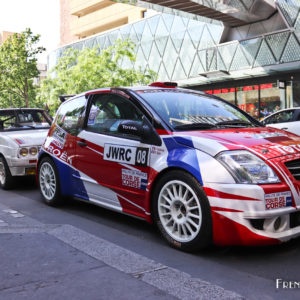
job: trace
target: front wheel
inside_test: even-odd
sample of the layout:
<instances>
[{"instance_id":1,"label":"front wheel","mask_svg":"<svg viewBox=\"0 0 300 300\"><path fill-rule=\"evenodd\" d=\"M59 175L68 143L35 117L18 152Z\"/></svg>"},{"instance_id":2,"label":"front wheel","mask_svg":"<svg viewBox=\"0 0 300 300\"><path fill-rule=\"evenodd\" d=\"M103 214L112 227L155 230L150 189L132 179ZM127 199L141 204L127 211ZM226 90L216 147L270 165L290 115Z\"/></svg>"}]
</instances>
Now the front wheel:
<instances>
[{"instance_id":1,"label":"front wheel","mask_svg":"<svg viewBox=\"0 0 300 300\"><path fill-rule=\"evenodd\" d=\"M38 174L40 191L42 196L45 203L51 206L56 206L62 203L63 201L60 190L60 186L58 172L56 167L53 161L50 157L44 157L41 161L38 168Z\"/></svg>"},{"instance_id":2,"label":"front wheel","mask_svg":"<svg viewBox=\"0 0 300 300\"><path fill-rule=\"evenodd\" d=\"M202 188L196 179L187 172L176 170L168 173L160 179L155 188L153 195L152 203L153 217L156 224L161 233L170 245L176 248L186 251L196 251L206 247L211 243L212 237L212 227L211 214L208 200Z\"/></svg>"},{"instance_id":3,"label":"front wheel","mask_svg":"<svg viewBox=\"0 0 300 300\"><path fill-rule=\"evenodd\" d=\"M12 188L14 183L14 179L12 175L5 159L1 155L0 160L0 187L5 190L11 189Z\"/></svg>"}]
</instances>

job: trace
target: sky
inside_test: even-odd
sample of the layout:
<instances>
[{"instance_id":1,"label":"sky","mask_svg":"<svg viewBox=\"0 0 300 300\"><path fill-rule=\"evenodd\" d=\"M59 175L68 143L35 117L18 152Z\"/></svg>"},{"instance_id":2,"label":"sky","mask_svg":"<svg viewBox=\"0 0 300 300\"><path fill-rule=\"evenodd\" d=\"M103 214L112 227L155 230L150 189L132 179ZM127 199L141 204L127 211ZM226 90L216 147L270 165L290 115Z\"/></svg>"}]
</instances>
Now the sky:
<instances>
[{"instance_id":1,"label":"sky","mask_svg":"<svg viewBox=\"0 0 300 300\"><path fill-rule=\"evenodd\" d=\"M57 48L58 48L59 41L60 19L59 0L0 0L0 31L21 32L30 27L33 33L41 35L40 41L40 45L46 48L46 52L37 58L40 63L47 63L47 54Z\"/></svg>"}]
</instances>

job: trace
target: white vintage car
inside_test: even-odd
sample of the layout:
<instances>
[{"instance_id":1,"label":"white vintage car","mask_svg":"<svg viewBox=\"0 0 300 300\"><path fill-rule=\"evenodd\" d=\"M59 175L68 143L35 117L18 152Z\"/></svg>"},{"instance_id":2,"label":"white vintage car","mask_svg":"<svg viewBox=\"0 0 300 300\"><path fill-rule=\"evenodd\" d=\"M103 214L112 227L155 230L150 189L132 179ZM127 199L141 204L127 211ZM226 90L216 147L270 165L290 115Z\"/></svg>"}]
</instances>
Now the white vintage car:
<instances>
[{"instance_id":1,"label":"white vintage car","mask_svg":"<svg viewBox=\"0 0 300 300\"><path fill-rule=\"evenodd\" d=\"M4 189L12 188L14 184L14 180L16 176L26 176L35 175L36 164L39 150L46 136L52 122L52 118L42 109L23 108L11 108L9 109L0 109L0 187Z\"/></svg>"}]
</instances>

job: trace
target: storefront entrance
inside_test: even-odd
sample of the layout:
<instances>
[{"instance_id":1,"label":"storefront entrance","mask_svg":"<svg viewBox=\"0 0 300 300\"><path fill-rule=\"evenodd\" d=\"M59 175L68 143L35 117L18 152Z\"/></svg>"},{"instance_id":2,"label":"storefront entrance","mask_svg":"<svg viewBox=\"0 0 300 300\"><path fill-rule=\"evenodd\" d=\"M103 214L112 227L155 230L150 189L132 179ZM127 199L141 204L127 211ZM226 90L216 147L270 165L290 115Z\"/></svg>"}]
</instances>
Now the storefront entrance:
<instances>
[{"instance_id":1,"label":"storefront entrance","mask_svg":"<svg viewBox=\"0 0 300 300\"><path fill-rule=\"evenodd\" d=\"M275 83L267 83L256 85L244 86L227 88L208 90L204 92L218 96L236 105L240 108L248 113L252 116L257 119L261 119L266 116L271 114L281 109L287 108L293 106L292 95L292 85L293 84L279 81Z\"/></svg>"}]
</instances>

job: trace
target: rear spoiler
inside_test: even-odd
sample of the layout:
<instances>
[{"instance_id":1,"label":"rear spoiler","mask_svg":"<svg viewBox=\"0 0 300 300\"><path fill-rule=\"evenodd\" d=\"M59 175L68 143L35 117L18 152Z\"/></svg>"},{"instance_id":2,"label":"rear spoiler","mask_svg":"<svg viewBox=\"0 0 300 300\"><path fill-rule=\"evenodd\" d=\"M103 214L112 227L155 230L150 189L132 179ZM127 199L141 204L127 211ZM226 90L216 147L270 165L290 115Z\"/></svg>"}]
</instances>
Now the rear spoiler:
<instances>
[{"instance_id":1,"label":"rear spoiler","mask_svg":"<svg viewBox=\"0 0 300 300\"><path fill-rule=\"evenodd\" d=\"M68 98L74 97L76 95L60 95L59 98L61 102L65 102Z\"/></svg>"}]
</instances>

